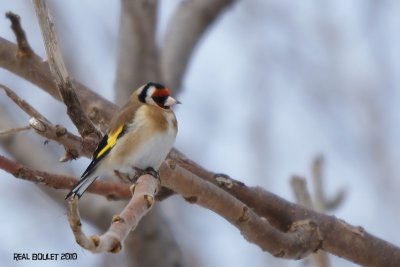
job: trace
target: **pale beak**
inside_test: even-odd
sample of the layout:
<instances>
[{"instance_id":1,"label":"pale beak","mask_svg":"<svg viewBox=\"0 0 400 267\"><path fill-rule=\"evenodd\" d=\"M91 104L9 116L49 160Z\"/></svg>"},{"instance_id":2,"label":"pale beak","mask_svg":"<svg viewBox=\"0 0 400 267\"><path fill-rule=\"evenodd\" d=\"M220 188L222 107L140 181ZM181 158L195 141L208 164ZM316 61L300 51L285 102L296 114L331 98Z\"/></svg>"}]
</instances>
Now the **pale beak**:
<instances>
[{"instance_id":1,"label":"pale beak","mask_svg":"<svg viewBox=\"0 0 400 267\"><path fill-rule=\"evenodd\" d=\"M170 96L168 96L168 97L164 103L164 107L165 106L169 107L174 105L177 104L182 104L180 103L182 102L178 101Z\"/></svg>"}]
</instances>

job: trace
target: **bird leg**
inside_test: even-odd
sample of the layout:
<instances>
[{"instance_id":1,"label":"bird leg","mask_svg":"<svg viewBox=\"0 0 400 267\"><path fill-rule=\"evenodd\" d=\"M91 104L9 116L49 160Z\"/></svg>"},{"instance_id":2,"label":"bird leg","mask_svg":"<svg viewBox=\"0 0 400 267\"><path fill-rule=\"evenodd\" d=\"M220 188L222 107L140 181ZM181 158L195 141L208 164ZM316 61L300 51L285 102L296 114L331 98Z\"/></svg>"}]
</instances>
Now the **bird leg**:
<instances>
[{"instance_id":1,"label":"bird leg","mask_svg":"<svg viewBox=\"0 0 400 267\"><path fill-rule=\"evenodd\" d=\"M114 174L124 182L127 183L131 183L137 180L138 179L133 179L136 177L131 178L128 173L124 173L117 170L114 170Z\"/></svg>"},{"instance_id":2,"label":"bird leg","mask_svg":"<svg viewBox=\"0 0 400 267\"><path fill-rule=\"evenodd\" d=\"M160 176L158 171L157 171L153 168L152 167L148 167L145 169L144 170L136 167L133 167L133 168L135 171L136 172L133 178L133 181L135 181L141 176L145 174L146 174L150 175L159 180L160 180Z\"/></svg>"}]
</instances>

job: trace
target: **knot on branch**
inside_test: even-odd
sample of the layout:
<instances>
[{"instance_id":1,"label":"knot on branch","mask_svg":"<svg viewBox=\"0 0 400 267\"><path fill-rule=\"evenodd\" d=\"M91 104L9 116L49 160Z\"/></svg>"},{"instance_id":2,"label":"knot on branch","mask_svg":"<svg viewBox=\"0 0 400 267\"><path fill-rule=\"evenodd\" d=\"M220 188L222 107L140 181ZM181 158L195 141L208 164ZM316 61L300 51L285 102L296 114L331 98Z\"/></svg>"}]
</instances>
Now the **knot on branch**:
<instances>
[{"instance_id":1,"label":"knot on branch","mask_svg":"<svg viewBox=\"0 0 400 267\"><path fill-rule=\"evenodd\" d=\"M227 189L231 189L234 186L245 186L245 184L244 183L233 179L229 176L225 174L219 173L215 174L214 173L214 178L218 184L219 186L229 188Z\"/></svg>"},{"instance_id":2,"label":"knot on branch","mask_svg":"<svg viewBox=\"0 0 400 267\"><path fill-rule=\"evenodd\" d=\"M237 221L237 222L241 223L239 222L245 222L249 220L250 218L249 212L249 208L247 206L243 206L242 210L242 214L241 215Z\"/></svg>"},{"instance_id":3,"label":"knot on branch","mask_svg":"<svg viewBox=\"0 0 400 267\"><path fill-rule=\"evenodd\" d=\"M321 248L323 239L320 231L318 225L314 222L310 220L303 220L292 223L287 233L291 235L291 238L294 242L292 246L293 250L281 251L282 255L275 255L281 257L288 258L300 259L304 258L312 253L314 253Z\"/></svg>"},{"instance_id":4,"label":"knot on branch","mask_svg":"<svg viewBox=\"0 0 400 267\"><path fill-rule=\"evenodd\" d=\"M94 253L108 252L117 253L122 250L122 243L125 239L130 231L134 230L140 220L153 206L155 197L154 196L159 185L159 180L148 174L144 174L138 178L135 187L131 186L132 194L131 199L127 205L119 215L114 215L112 218L110 227L107 232L101 235L95 235L87 237L82 230L78 208L78 199L75 197L71 197L68 202L69 209L68 212L68 221L78 244L82 247Z\"/></svg>"},{"instance_id":5,"label":"knot on branch","mask_svg":"<svg viewBox=\"0 0 400 267\"><path fill-rule=\"evenodd\" d=\"M47 129L46 125L43 122L36 118L32 117L31 119L30 117L28 124L29 122L30 127L31 127L35 130L39 132L45 132Z\"/></svg>"}]
</instances>

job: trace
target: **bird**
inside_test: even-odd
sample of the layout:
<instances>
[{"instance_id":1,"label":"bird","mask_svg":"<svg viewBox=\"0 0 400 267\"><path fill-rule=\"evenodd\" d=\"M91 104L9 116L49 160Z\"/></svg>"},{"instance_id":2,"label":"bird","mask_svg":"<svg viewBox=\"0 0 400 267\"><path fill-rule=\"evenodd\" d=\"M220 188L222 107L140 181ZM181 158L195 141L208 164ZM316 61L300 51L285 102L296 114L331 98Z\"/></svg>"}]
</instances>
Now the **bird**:
<instances>
[{"instance_id":1,"label":"bird","mask_svg":"<svg viewBox=\"0 0 400 267\"><path fill-rule=\"evenodd\" d=\"M133 92L128 101L116 114L112 119L108 129L94 152L90 163L77 183L66 196L65 199L72 197L81 197L89 186L99 177L115 175L125 181L132 182L142 174L149 173L157 178L159 168L174 144L178 130L176 116L170 107L181 103L172 97L169 89L160 83L149 82Z\"/></svg>"}]
</instances>

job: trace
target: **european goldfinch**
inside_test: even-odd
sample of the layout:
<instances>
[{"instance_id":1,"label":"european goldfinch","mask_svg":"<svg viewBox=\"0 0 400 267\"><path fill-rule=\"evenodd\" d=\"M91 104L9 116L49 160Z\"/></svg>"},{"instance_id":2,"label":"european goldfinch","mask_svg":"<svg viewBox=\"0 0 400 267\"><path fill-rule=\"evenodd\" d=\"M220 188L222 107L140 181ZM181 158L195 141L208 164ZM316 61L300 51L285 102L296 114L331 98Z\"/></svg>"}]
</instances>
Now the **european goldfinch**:
<instances>
[{"instance_id":1,"label":"european goldfinch","mask_svg":"<svg viewBox=\"0 0 400 267\"><path fill-rule=\"evenodd\" d=\"M180 102L171 97L169 89L160 84L149 82L133 92L127 104L123 107L120 110L111 121L109 129L100 142L92 157L92 161L82 175L80 180L67 195L66 199L72 196L77 196L79 199L85 191L95 180L98 176L110 176L115 175L121 178L125 177L129 177L141 170L148 171L154 175L155 169L157 171L174 144L177 132L177 120L170 106Z\"/></svg>"}]
</instances>

